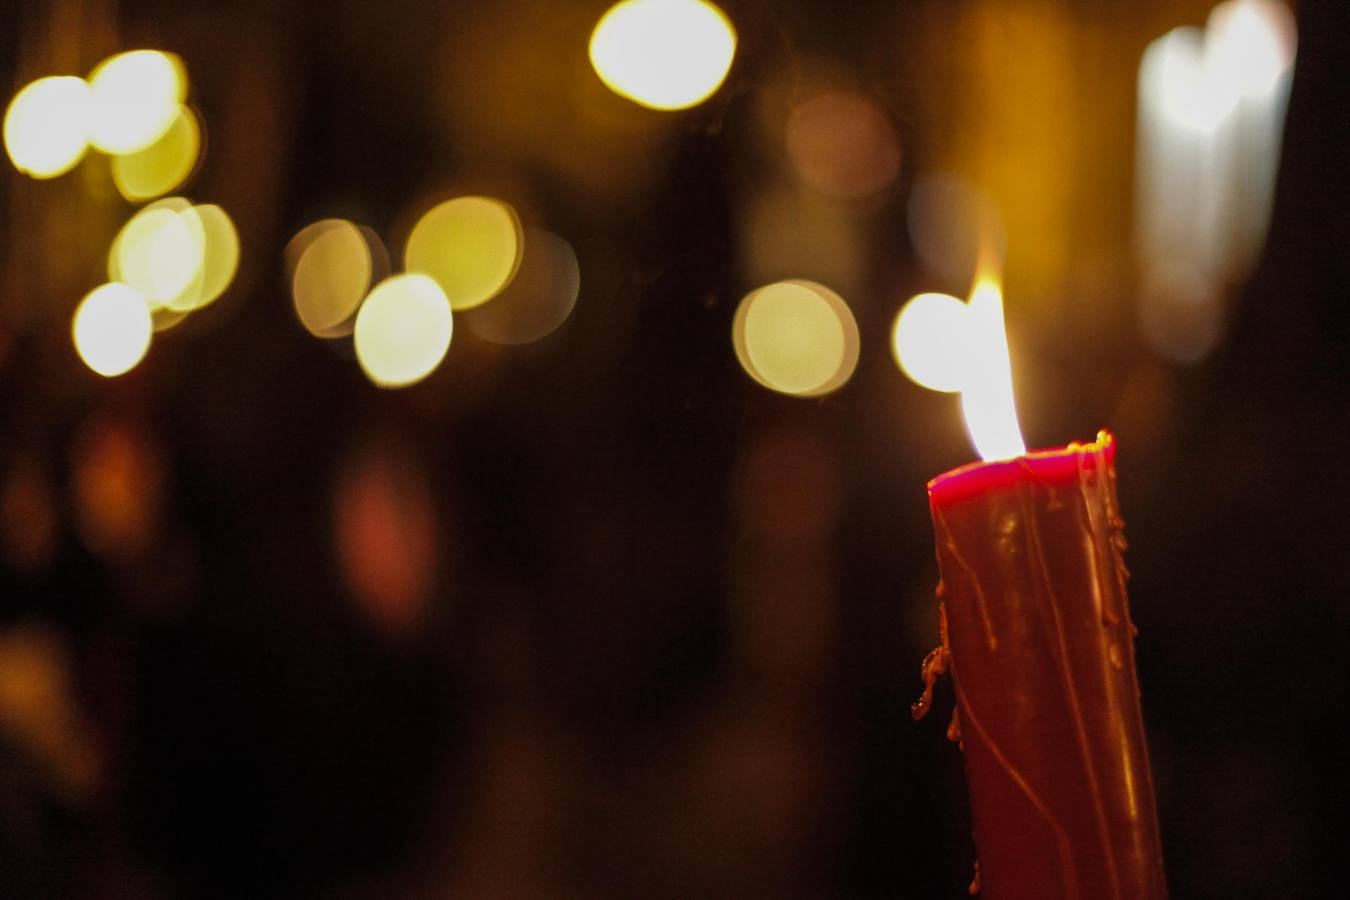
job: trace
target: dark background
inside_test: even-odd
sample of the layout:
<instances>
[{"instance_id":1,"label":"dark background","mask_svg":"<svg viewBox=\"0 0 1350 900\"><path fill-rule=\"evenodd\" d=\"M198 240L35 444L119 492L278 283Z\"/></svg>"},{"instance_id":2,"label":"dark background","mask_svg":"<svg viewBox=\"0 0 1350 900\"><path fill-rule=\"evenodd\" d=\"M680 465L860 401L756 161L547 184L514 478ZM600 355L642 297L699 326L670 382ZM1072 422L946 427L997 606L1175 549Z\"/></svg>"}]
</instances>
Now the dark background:
<instances>
[{"instance_id":1,"label":"dark background","mask_svg":"<svg viewBox=\"0 0 1350 900\"><path fill-rule=\"evenodd\" d=\"M1269 242L1253 273L1232 288L1223 341L1191 367L1156 358L1135 328L1129 239L1134 79L1142 47L1171 26L1203 22L1207 4L725 2L742 40L728 83L702 107L654 114L606 93L585 62L585 42L605 3L224 3L205 8L62 1L11 5L0 38L5 83L89 67L117 49L153 45L182 54L210 137L204 167L186 193L227 207L240 229L244 263L229 294L157 344L132 374L106 381L85 370L68 345L69 310L96 281L106 244L129 213L94 158L52 183L0 176L0 520L0 651L20 715L0 723L0 893L5 896L962 897L973 862L959 752L941 735L952 696L944 684L932 719L911 722L920 659L937 639L926 479L971 459L955 400L906 382L885 345L902 299L921 290L965 290L923 270L905 235L904 196L919 171L986 157L982 103L1035 134L1053 119L1072 165L1048 167L1014 141L1003 149L1035 191L1007 202L1007 306L1019 403L1029 444L1044 446L1116 431L1140 678L1171 886L1176 898L1331 897L1345 884L1347 647L1350 400L1345 374L1350 247L1348 11L1337 3L1299 3L1299 48ZM459 327L445 365L419 386L390 393L368 384L345 347L308 336L291 313L281 248L307 222L337 214L371 225L395 249L424 199L442 192L496 193L576 247L583 287L573 316L556 334L526 348L496 348ZM904 150L900 179L859 216L868 259L845 294L862 329L862 360L851 383L823 400L772 395L740 371L728 337L737 299L756 285L743 257L745 209L782 166L760 131L776 90L798 91L821 65L889 110ZM433 588L408 613L362 602L345 580L334 537L336 498L364 464L386 474L391 515L415 523L432 550L390 563L428 568ZM1063 39L1073 80L1062 97L1009 96L960 36L978 18L1007 28L1008 51ZM1018 229L1019 215L1043 202L1061 211L1054 233ZM1034 247L1053 264L1018 267Z\"/></svg>"}]
</instances>

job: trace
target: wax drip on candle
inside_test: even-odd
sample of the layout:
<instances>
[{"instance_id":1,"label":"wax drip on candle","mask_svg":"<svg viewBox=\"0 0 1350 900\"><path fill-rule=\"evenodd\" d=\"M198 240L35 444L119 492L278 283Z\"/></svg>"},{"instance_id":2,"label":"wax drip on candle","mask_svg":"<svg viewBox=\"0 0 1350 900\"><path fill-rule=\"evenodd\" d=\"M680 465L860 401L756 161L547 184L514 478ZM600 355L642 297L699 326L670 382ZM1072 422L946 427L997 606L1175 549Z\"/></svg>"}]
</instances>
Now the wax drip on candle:
<instances>
[{"instance_id":1,"label":"wax drip on candle","mask_svg":"<svg viewBox=\"0 0 1350 900\"><path fill-rule=\"evenodd\" d=\"M961 730L960 719L959 706L953 706L951 719L946 732L946 735L949 741L957 743L959 748L964 752L964 744Z\"/></svg>"},{"instance_id":2,"label":"wax drip on candle","mask_svg":"<svg viewBox=\"0 0 1350 900\"><path fill-rule=\"evenodd\" d=\"M979 894L981 889L980 869L978 860L975 860L974 867L973 877L967 889L968 893L973 896Z\"/></svg>"},{"instance_id":3,"label":"wax drip on candle","mask_svg":"<svg viewBox=\"0 0 1350 900\"><path fill-rule=\"evenodd\" d=\"M923 719L931 708L934 687L939 678L948 671L950 660L950 650L947 637L947 628L945 608L940 602L939 607L939 622L940 644L926 655L921 666L921 674L924 685L923 691L919 699L911 705L911 716L916 721ZM942 596L943 589L940 582L937 592L938 597Z\"/></svg>"}]
</instances>

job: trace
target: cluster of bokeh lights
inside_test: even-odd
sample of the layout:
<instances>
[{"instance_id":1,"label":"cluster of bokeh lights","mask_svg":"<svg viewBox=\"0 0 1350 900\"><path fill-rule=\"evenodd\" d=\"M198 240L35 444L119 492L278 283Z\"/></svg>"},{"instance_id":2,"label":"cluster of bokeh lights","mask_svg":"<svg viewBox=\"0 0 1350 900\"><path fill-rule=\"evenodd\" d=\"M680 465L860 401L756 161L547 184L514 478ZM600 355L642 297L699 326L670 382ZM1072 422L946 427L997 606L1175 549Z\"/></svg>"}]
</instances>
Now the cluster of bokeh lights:
<instances>
[{"instance_id":1,"label":"cluster of bokeh lights","mask_svg":"<svg viewBox=\"0 0 1350 900\"><path fill-rule=\"evenodd\" d=\"M114 183L128 200L141 201L165 194L184 183L195 167L201 147L200 124L185 103L188 85L185 67L176 55L154 50L134 50L114 55L96 66L87 79L69 75L50 76L37 79L17 92L6 111L3 129L6 152L16 169L38 179L54 178L72 170L91 148L113 156Z\"/></svg>"},{"instance_id":2,"label":"cluster of bokeh lights","mask_svg":"<svg viewBox=\"0 0 1350 900\"><path fill-rule=\"evenodd\" d=\"M385 388L404 388L425 379L444 361L451 343L456 315L463 315L472 331L495 343L517 344L540 340L561 326L575 304L580 284L575 254L565 240L543 229L523 227L517 211L505 201L485 196L461 196L439 202L418 217L404 245L401 274L391 274L390 258L376 232L343 219L325 219L303 228L289 243L286 254L293 305L303 327L317 338L334 339L351 336L358 364L372 383Z\"/></svg>"},{"instance_id":3,"label":"cluster of bokeh lights","mask_svg":"<svg viewBox=\"0 0 1350 900\"><path fill-rule=\"evenodd\" d=\"M187 182L201 161L202 127L197 115L186 103L189 78L180 57L156 50L133 50L114 55L99 63L86 79L68 75L43 77L22 88L11 101L4 118L4 144L16 169L38 179L54 178L75 168L91 148L110 156L112 181L126 200L138 204L161 197ZM145 357L155 332L165 330L217 299L232 282L240 258L239 240L234 224L222 208L212 204L194 204L182 197L167 197L141 208L125 223L111 244L107 260L107 282L88 293L74 312L71 329L76 352L90 369L110 378L130 371Z\"/></svg>"},{"instance_id":4,"label":"cluster of bokeh lights","mask_svg":"<svg viewBox=\"0 0 1350 900\"><path fill-rule=\"evenodd\" d=\"M240 254L239 238L232 220L222 208L213 204L194 204L184 198L172 197L148 205L131 217L112 242L107 259L108 282L88 293L75 312L71 333L80 358L96 373L109 377L125 374L137 365L148 351L154 332L167 330L217 299L228 288L237 270Z\"/></svg>"},{"instance_id":5,"label":"cluster of bokeh lights","mask_svg":"<svg viewBox=\"0 0 1350 900\"><path fill-rule=\"evenodd\" d=\"M128 220L109 248L106 283L89 292L76 310L71 331L81 359L102 376L122 375L143 359L154 336L211 303L230 285L239 262L239 238L228 215L218 206L171 197L201 165L203 122L187 102L188 76L181 58L142 48L103 59L86 77L53 74L19 89L5 112L2 138L13 166L35 179L50 179L70 171L93 149L109 156L113 185L130 203L148 203ZM297 319L316 338L350 339L360 368L376 386L399 389L423 380L446 359L458 316L482 338L507 345L536 341L555 331L572 313L581 286L576 254L566 240L539 227L526 227L511 204L489 196L457 196L432 205L417 218L396 261L374 230L344 219L322 219L300 230L285 249L291 294ZM709 0L620 0L595 22L588 48L593 71L611 91L651 110L670 111L692 108L712 97L724 83L736 57L738 34L726 14ZM1142 74L1162 84L1162 109L1178 127L1208 129L1244 100L1268 95L1292 63L1292 23L1267 0L1233 0L1216 10L1211 26L1217 36L1202 46L1198 30L1175 31L1149 49ZM859 328L850 307L834 290L814 281L795 279L764 284L741 299L731 328L735 353L746 374L771 391L802 397L826 395L848 382L859 360ZM891 334L893 354L905 374L924 387L961 394L967 407L993 397L1011 410L1011 384L998 283L979 276L969 303L945 294L921 293L901 309ZM799 186L834 203L866 200L895 185L903 158L896 126L881 104L854 90L832 86L793 104L783 129L785 157ZM965 275L978 248L1001 244L1001 227L987 197L955 176L927 172L909 189L908 225L916 252L931 271L951 281ZM996 437L985 456L1005 456L1011 444Z\"/></svg>"}]
</instances>

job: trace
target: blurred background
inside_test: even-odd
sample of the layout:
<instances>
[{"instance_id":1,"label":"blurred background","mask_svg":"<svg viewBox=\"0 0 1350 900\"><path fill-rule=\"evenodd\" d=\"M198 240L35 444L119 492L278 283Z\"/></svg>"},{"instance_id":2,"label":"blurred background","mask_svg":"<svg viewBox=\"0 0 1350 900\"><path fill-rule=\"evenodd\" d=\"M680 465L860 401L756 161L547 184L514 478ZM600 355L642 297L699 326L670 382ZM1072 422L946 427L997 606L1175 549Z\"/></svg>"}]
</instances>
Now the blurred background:
<instances>
[{"instance_id":1,"label":"blurred background","mask_svg":"<svg viewBox=\"0 0 1350 900\"><path fill-rule=\"evenodd\" d=\"M0 174L0 893L7 897L964 897L974 860L959 750L942 736L953 698L943 683L932 718L911 722L921 657L938 639L926 480L974 458L955 397L918 387L897 366L892 323L914 294L968 295L979 259L998 263L1021 426L1031 447L1116 432L1141 685L1170 883L1176 898L1331 897L1345 885L1350 611L1345 515L1350 408L1346 371L1350 230L1347 162L1350 11L1338 3L823 0L672 0L480 3L222 2L206 6L101 0L9 0L0 30L8 157Z\"/></svg>"}]
</instances>

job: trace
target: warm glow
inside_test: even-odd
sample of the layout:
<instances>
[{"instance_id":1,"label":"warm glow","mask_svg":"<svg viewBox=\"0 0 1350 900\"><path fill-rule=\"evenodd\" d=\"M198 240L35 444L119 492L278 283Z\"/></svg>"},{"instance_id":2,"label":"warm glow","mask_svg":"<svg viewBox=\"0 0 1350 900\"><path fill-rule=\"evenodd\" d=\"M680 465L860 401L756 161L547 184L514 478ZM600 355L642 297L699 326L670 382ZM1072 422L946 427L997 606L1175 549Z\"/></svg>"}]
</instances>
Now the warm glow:
<instances>
[{"instance_id":1,"label":"warm glow","mask_svg":"<svg viewBox=\"0 0 1350 900\"><path fill-rule=\"evenodd\" d=\"M183 198L173 197L158 201L142 209L126 223L115 239L109 252L108 271L110 280L123 282L142 293L152 308L183 312L199 309L216 299L229 285L237 269L240 251L237 233L228 215L216 205L193 205Z\"/></svg>"},{"instance_id":2,"label":"warm glow","mask_svg":"<svg viewBox=\"0 0 1350 900\"><path fill-rule=\"evenodd\" d=\"M470 329L480 336L500 344L524 344L544 338L562 325L574 309L580 287L580 274L576 256L570 244L562 238L545 230L532 228L525 231L524 253L519 270L508 287L491 302L471 311L464 317Z\"/></svg>"},{"instance_id":3,"label":"warm glow","mask_svg":"<svg viewBox=\"0 0 1350 900\"><path fill-rule=\"evenodd\" d=\"M9 157L18 170L36 178L52 178L67 172L78 163L86 151L90 125L91 96L88 85L79 77L60 76L38 79L18 92L8 107L3 123L3 139Z\"/></svg>"},{"instance_id":4,"label":"warm glow","mask_svg":"<svg viewBox=\"0 0 1350 900\"><path fill-rule=\"evenodd\" d=\"M436 580L440 551L439 530L433 498L437 496L422 466L390 446L380 443L347 462L335 488L332 511L336 555L342 580L352 596L376 624L400 635L412 631L424 613Z\"/></svg>"},{"instance_id":5,"label":"warm glow","mask_svg":"<svg viewBox=\"0 0 1350 900\"><path fill-rule=\"evenodd\" d=\"M88 80L93 99L91 141L98 149L111 154L125 154L137 152L153 144L173 125L187 91L187 79L181 60L170 54L149 50L137 50L119 54L104 61L92 72Z\"/></svg>"},{"instance_id":6,"label":"warm glow","mask_svg":"<svg viewBox=\"0 0 1350 900\"><path fill-rule=\"evenodd\" d=\"M456 198L437 205L418 220L407 241L404 258L406 271L426 274L441 286L454 311L478 306L495 296L510 282L519 264L522 248L521 224L515 210L507 204L493 198L470 196Z\"/></svg>"},{"instance_id":7,"label":"warm glow","mask_svg":"<svg viewBox=\"0 0 1350 900\"><path fill-rule=\"evenodd\" d=\"M169 305L175 311L197 310L216 300L229 287L237 270L240 256L240 246L237 231L232 221L222 208L213 204L201 204L181 213L200 236L203 250L203 265L187 290Z\"/></svg>"},{"instance_id":8,"label":"warm glow","mask_svg":"<svg viewBox=\"0 0 1350 900\"><path fill-rule=\"evenodd\" d=\"M151 315L145 297L124 284L108 283L97 288L85 297L76 310L72 325L72 335L77 352L86 365L99 374L109 377L120 375L135 367L148 351L152 335Z\"/></svg>"},{"instance_id":9,"label":"warm glow","mask_svg":"<svg viewBox=\"0 0 1350 900\"><path fill-rule=\"evenodd\" d=\"M311 333L320 337L339 337L351 333L357 311L374 278L375 260L367 235L354 223L339 219L324 219L305 227L287 244L286 257L291 273L291 286L293 305L302 324Z\"/></svg>"},{"instance_id":10,"label":"warm glow","mask_svg":"<svg viewBox=\"0 0 1350 900\"><path fill-rule=\"evenodd\" d=\"M1216 80L1232 85L1246 98L1257 99L1269 96L1276 89L1281 77L1293 67L1297 40L1294 16L1285 4L1276 0L1229 0L1214 7L1208 20L1206 32L1206 64L1216 70Z\"/></svg>"},{"instance_id":11,"label":"warm glow","mask_svg":"<svg viewBox=\"0 0 1350 900\"><path fill-rule=\"evenodd\" d=\"M906 213L908 231L912 245L926 269L945 280L957 284L972 283L982 252L1000 252L1005 243L1005 229L1000 212L988 195L968 179L952 172L930 171L919 174L910 187Z\"/></svg>"},{"instance_id":12,"label":"warm glow","mask_svg":"<svg viewBox=\"0 0 1350 900\"><path fill-rule=\"evenodd\" d=\"M201 129L196 115L188 106L180 106L173 122L165 133L152 144L137 152L112 158L111 169L114 182L122 197L132 202L143 202L168 193L181 186L195 170L201 148Z\"/></svg>"},{"instance_id":13,"label":"warm glow","mask_svg":"<svg viewBox=\"0 0 1350 900\"><path fill-rule=\"evenodd\" d=\"M404 387L420 381L437 367L447 352L452 336L452 317L450 304L437 283L427 276L415 273L395 276L385 280L374 289L362 305L356 320L354 338L356 355L363 370L375 385L388 388Z\"/></svg>"},{"instance_id":14,"label":"warm glow","mask_svg":"<svg viewBox=\"0 0 1350 900\"><path fill-rule=\"evenodd\" d=\"M802 279L775 283L754 291L742 300L733 322L733 341L738 359L746 372L763 386L782 393L800 396L819 396L841 387L851 376L858 360L859 338L856 322L849 308L836 293L820 285Z\"/></svg>"},{"instance_id":15,"label":"warm glow","mask_svg":"<svg viewBox=\"0 0 1350 900\"><path fill-rule=\"evenodd\" d=\"M202 269L205 251L203 239L194 217L184 214L191 206L180 198L170 198L143 208L126 223L114 240L109 255L108 273L110 280L123 282L140 292L152 306L173 307L178 299L187 294Z\"/></svg>"},{"instance_id":16,"label":"warm glow","mask_svg":"<svg viewBox=\"0 0 1350 900\"><path fill-rule=\"evenodd\" d=\"M902 370L921 386L943 391L960 391L968 431L979 455L986 460L1007 459L1023 455L1025 450L1015 407L1001 291L997 281L989 275L979 276L968 304L943 294L921 294L911 299L898 316L893 333L893 351Z\"/></svg>"},{"instance_id":17,"label":"warm glow","mask_svg":"<svg viewBox=\"0 0 1350 900\"><path fill-rule=\"evenodd\" d=\"M1211 65L1206 65L1206 49L1205 32L1193 26L1178 27L1152 43L1145 52L1140 75L1140 93L1161 97L1161 111L1173 125L1203 133L1212 130L1233 110L1238 98L1236 85L1223 77L1223 72Z\"/></svg>"},{"instance_id":18,"label":"warm glow","mask_svg":"<svg viewBox=\"0 0 1350 900\"><path fill-rule=\"evenodd\" d=\"M892 332L892 352L898 364L908 377L923 387L942 392L962 391L968 368L965 363L966 346L970 336L970 309L964 301L949 295L937 293L924 293L911 298L898 314Z\"/></svg>"},{"instance_id":19,"label":"warm glow","mask_svg":"<svg viewBox=\"0 0 1350 900\"><path fill-rule=\"evenodd\" d=\"M786 147L789 158L800 179L810 187L828 196L844 199L854 199L875 193L893 182L900 169L901 149L895 130L885 112L867 97L853 93L833 92L818 95L798 105L789 118L786 131Z\"/></svg>"},{"instance_id":20,"label":"warm glow","mask_svg":"<svg viewBox=\"0 0 1350 900\"><path fill-rule=\"evenodd\" d=\"M603 82L616 93L644 106L660 110L676 110L694 106L710 97L723 82L733 62L737 40L734 28L721 9L703 0L624 0L610 9L599 21L591 37L589 52L592 65Z\"/></svg>"}]
</instances>

